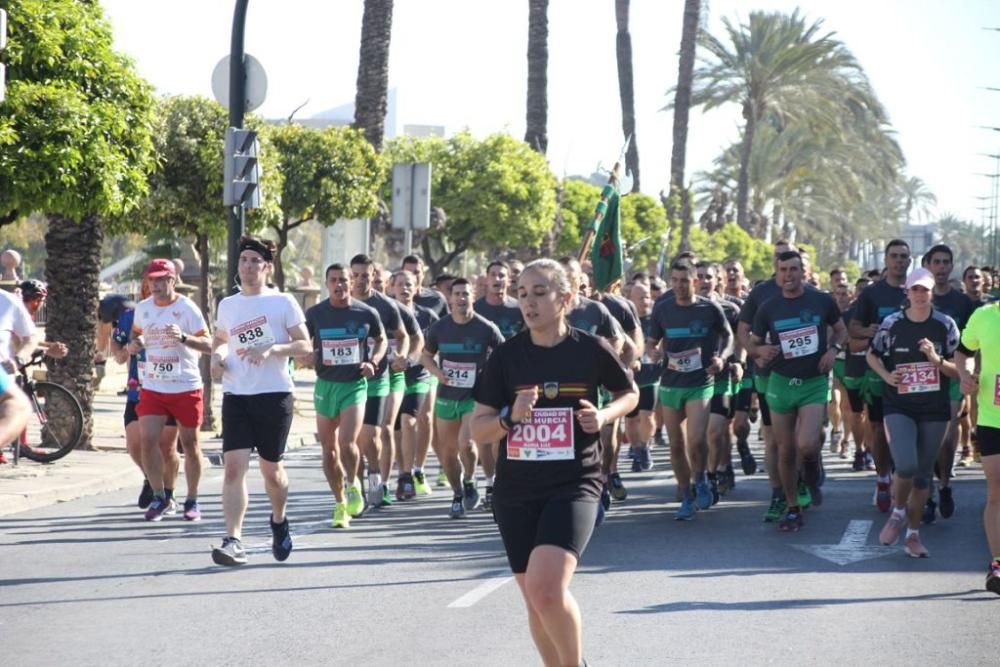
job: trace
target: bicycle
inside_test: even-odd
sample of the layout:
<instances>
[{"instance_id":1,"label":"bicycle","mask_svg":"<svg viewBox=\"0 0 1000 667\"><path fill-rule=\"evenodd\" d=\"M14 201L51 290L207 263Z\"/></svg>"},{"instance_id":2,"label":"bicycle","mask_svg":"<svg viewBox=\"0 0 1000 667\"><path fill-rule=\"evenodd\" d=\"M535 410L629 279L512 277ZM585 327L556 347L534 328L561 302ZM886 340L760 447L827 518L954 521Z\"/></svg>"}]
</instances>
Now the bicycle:
<instances>
[{"instance_id":1,"label":"bicycle","mask_svg":"<svg viewBox=\"0 0 1000 667\"><path fill-rule=\"evenodd\" d=\"M28 376L28 368L43 364L44 351L36 350L25 364L18 364L19 384L31 404L34 418L30 418L26 428L12 447L15 466L20 456L39 463L51 463L69 454L79 443L82 438L84 425L84 414L78 399L68 389L57 383L34 379Z\"/></svg>"}]
</instances>

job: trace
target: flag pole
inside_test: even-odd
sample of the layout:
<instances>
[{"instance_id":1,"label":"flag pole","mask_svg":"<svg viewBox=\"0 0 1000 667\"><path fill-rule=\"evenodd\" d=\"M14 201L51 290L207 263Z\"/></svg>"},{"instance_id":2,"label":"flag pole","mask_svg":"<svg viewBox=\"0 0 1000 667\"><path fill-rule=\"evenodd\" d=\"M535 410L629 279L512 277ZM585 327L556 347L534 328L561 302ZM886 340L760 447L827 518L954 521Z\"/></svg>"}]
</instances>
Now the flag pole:
<instances>
[{"instance_id":1,"label":"flag pole","mask_svg":"<svg viewBox=\"0 0 1000 667\"><path fill-rule=\"evenodd\" d=\"M619 183L626 153L631 140L631 133L626 139L619 156L610 172L608 183L603 189L588 231L582 243L577 260L583 263L590 252L596 232L607 210L608 201L614 189Z\"/></svg>"}]
</instances>

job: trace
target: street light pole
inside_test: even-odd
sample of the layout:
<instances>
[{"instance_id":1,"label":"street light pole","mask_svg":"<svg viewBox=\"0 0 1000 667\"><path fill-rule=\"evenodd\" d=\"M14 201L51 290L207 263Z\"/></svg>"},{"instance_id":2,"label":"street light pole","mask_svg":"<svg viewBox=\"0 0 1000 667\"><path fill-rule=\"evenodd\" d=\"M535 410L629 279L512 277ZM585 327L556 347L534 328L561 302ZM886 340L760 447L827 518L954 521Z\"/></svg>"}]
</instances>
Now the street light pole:
<instances>
[{"instance_id":1,"label":"street light pole","mask_svg":"<svg viewBox=\"0 0 1000 667\"><path fill-rule=\"evenodd\" d=\"M229 127L242 128L245 114L246 96L246 77L244 57L244 39L246 14L249 0L237 0L234 13L231 42L229 88ZM228 207L228 215L226 293L235 293L235 288L238 269L239 241L245 230L245 208L241 205Z\"/></svg>"}]
</instances>

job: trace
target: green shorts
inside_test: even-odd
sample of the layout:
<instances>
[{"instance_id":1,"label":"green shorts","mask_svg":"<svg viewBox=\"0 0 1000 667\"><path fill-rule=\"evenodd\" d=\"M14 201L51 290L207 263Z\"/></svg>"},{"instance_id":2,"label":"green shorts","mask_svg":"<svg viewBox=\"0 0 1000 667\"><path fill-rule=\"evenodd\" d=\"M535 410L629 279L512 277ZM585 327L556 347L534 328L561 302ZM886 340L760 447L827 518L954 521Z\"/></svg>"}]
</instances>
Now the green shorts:
<instances>
[{"instance_id":1,"label":"green shorts","mask_svg":"<svg viewBox=\"0 0 1000 667\"><path fill-rule=\"evenodd\" d=\"M438 386L440 382L438 378L432 375L427 380L428 386L433 389Z\"/></svg>"},{"instance_id":2,"label":"green shorts","mask_svg":"<svg viewBox=\"0 0 1000 667\"><path fill-rule=\"evenodd\" d=\"M826 405L830 399L829 377L825 375L804 379L786 377L776 373L771 373L766 397L769 408L772 412L783 413L793 413L800 407L813 404Z\"/></svg>"},{"instance_id":3,"label":"green shorts","mask_svg":"<svg viewBox=\"0 0 1000 667\"><path fill-rule=\"evenodd\" d=\"M864 377L847 376L845 375L842 380L845 387L850 390L855 390L862 391L866 380Z\"/></svg>"},{"instance_id":4,"label":"green shorts","mask_svg":"<svg viewBox=\"0 0 1000 667\"><path fill-rule=\"evenodd\" d=\"M862 397L865 402L871 404L875 398L881 399L884 391L884 383L880 376L873 370L867 370L864 378L864 382L862 386Z\"/></svg>"},{"instance_id":5,"label":"green shorts","mask_svg":"<svg viewBox=\"0 0 1000 667\"><path fill-rule=\"evenodd\" d=\"M368 381L367 390L367 397L386 397L390 392L390 380L387 373L380 378L371 380Z\"/></svg>"},{"instance_id":6,"label":"green shorts","mask_svg":"<svg viewBox=\"0 0 1000 667\"><path fill-rule=\"evenodd\" d=\"M733 395L732 377L728 377L724 380L717 380L713 386L713 392L712 396L729 396Z\"/></svg>"},{"instance_id":7,"label":"green shorts","mask_svg":"<svg viewBox=\"0 0 1000 667\"><path fill-rule=\"evenodd\" d=\"M960 389L960 383L957 379L949 378L949 399L953 402L958 402L963 400L963 395Z\"/></svg>"},{"instance_id":8,"label":"green shorts","mask_svg":"<svg viewBox=\"0 0 1000 667\"><path fill-rule=\"evenodd\" d=\"M404 393L406 387L405 372L390 372L390 393Z\"/></svg>"},{"instance_id":9,"label":"green shorts","mask_svg":"<svg viewBox=\"0 0 1000 667\"><path fill-rule=\"evenodd\" d=\"M661 384L659 391L659 400L662 405L678 410L684 410L684 404L688 401L710 401L713 396L716 387L712 384L699 387L679 388L665 386Z\"/></svg>"},{"instance_id":10,"label":"green shorts","mask_svg":"<svg viewBox=\"0 0 1000 667\"><path fill-rule=\"evenodd\" d=\"M846 359L835 359L833 366L833 377L843 384L846 376Z\"/></svg>"},{"instance_id":11,"label":"green shorts","mask_svg":"<svg viewBox=\"0 0 1000 667\"><path fill-rule=\"evenodd\" d=\"M768 383L770 375L764 376L758 374L754 376L754 388L757 393L766 395L768 386Z\"/></svg>"},{"instance_id":12,"label":"green shorts","mask_svg":"<svg viewBox=\"0 0 1000 667\"><path fill-rule=\"evenodd\" d=\"M446 420L459 420L466 414L471 413L475 406L475 399L467 399L460 401L448 399L437 398L435 402L434 411L436 417Z\"/></svg>"},{"instance_id":13,"label":"green shorts","mask_svg":"<svg viewBox=\"0 0 1000 667\"><path fill-rule=\"evenodd\" d=\"M423 394L429 393L430 389L430 384L425 381L418 381L411 384L407 384L404 391L404 395Z\"/></svg>"},{"instance_id":14,"label":"green shorts","mask_svg":"<svg viewBox=\"0 0 1000 667\"><path fill-rule=\"evenodd\" d=\"M367 401L367 379L361 378L352 382L335 382L317 378L314 387L314 406L317 414L327 418L333 419L337 418L343 409L352 405L363 404Z\"/></svg>"},{"instance_id":15,"label":"green shorts","mask_svg":"<svg viewBox=\"0 0 1000 667\"><path fill-rule=\"evenodd\" d=\"M744 390L753 389L754 385L754 381L753 376L747 375L745 374L740 384L739 389L740 391Z\"/></svg>"}]
</instances>

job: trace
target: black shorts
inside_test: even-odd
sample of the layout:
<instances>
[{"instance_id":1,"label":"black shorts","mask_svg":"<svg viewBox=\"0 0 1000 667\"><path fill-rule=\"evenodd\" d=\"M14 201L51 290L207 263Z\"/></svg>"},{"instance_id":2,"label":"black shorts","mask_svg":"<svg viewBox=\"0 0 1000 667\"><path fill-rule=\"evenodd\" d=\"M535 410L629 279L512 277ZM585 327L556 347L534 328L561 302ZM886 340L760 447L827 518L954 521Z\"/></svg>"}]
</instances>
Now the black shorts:
<instances>
[{"instance_id":1,"label":"black shorts","mask_svg":"<svg viewBox=\"0 0 1000 667\"><path fill-rule=\"evenodd\" d=\"M868 418L869 422L876 422L880 423L884 421L884 411L882 397L876 396L871 396L871 402L866 402Z\"/></svg>"},{"instance_id":2,"label":"black shorts","mask_svg":"<svg viewBox=\"0 0 1000 667\"><path fill-rule=\"evenodd\" d=\"M223 442L223 452L244 449L256 449L260 458L276 464L282 459L293 418L294 400L291 392L279 392L250 395L224 394L222 404Z\"/></svg>"},{"instance_id":3,"label":"black shorts","mask_svg":"<svg viewBox=\"0 0 1000 667\"><path fill-rule=\"evenodd\" d=\"M648 411L652 412L655 408L656 402L657 385L647 385L639 388L639 399L636 408L625 416L628 418L633 418L639 416L639 411Z\"/></svg>"},{"instance_id":4,"label":"black shorts","mask_svg":"<svg viewBox=\"0 0 1000 667\"><path fill-rule=\"evenodd\" d=\"M762 425L770 427L772 423L770 410L765 395L761 393L757 393L758 399L758 405L762 421Z\"/></svg>"},{"instance_id":5,"label":"black shorts","mask_svg":"<svg viewBox=\"0 0 1000 667\"><path fill-rule=\"evenodd\" d=\"M981 456L991 456L1000 454L1000 428L981 425L976 426L977 444Z\"/></svg>"},{"instance_id":6,"label":"black shorts","mask_svg":"<svg viewBox=\"0 0 1000 667\"><path fill-rule=\"evenodd\" d=\"M845 387L851 412L858 414L862 413L864 410L864 401L859 389L853 389Z\"/></svg>"},{"instance_id":7,"label":"black shorts","mask_svg":"<svg viewBox=\"0 0 1000 667\"><path fill-rule=\"evenodd\" d=\"M510 567L513 573L521 574L526 571L531 551L538 545L553 545L575 554L580 559L593 533L598 512L599 499L581 494L522 501L505 501L494 496L493 513L502 538Z\"/></svg>"},{"instance_id":8,"label":"black shorts","mask_svg":"<svg viewBox=\"0 0 1000 667\"><path fill-rule=\"evenodd\" d=\"M722 394L713 396L710 402L710 413L721 416L727 419L731 419L733 415L732 402L733 404L732 397Z\"/></svg>"},{"instance_id":9,"label":"black shorts","mask_svg":"<svg viewBox=\"0 0 1000 667\"><path fill-rule=\"evenodd\" d=\"M138 416L136 410L139 401L127 401L124 412L124 426L126 427L131 423L138 420ZM176 427L177 423L174 417L168 416L165 426L169 426Z\"/></svg>"},{"instance_id":10,"label":"black shorts","mask_svg":"<svg viewBox=\"0 0 1000 667\"><path fill-rule=\"evenodd\" d=\"M753 389L748 387L749 388L741 388L737 394L733 398L733 412L749 412L752 400Z\"/></svg>"},{"instance_id":11,"label":"black shorts","mask_svg":"<svg viewBox=\"0 0 1000 667\"><path fill-rule=\"evenodd\" d=\"M388 395L384 396L369 396L366 401L364 415L363 424L371 426L380 426L384 417Z\"/></svg>"},{"instance_id":12,"label":"black shorts","mask_svg":"<svg viewBox=\"0 0 1000 667\"><path fill-rule=\"evenodd\" d=\"M401 430L402 426L401 418L404 413L415 418L419 412L424 403L427 399L429 393L413 393L411 394L404 394L400 405L400 409L396 419L395 430Z\"/></svg>"}]
</instances>

